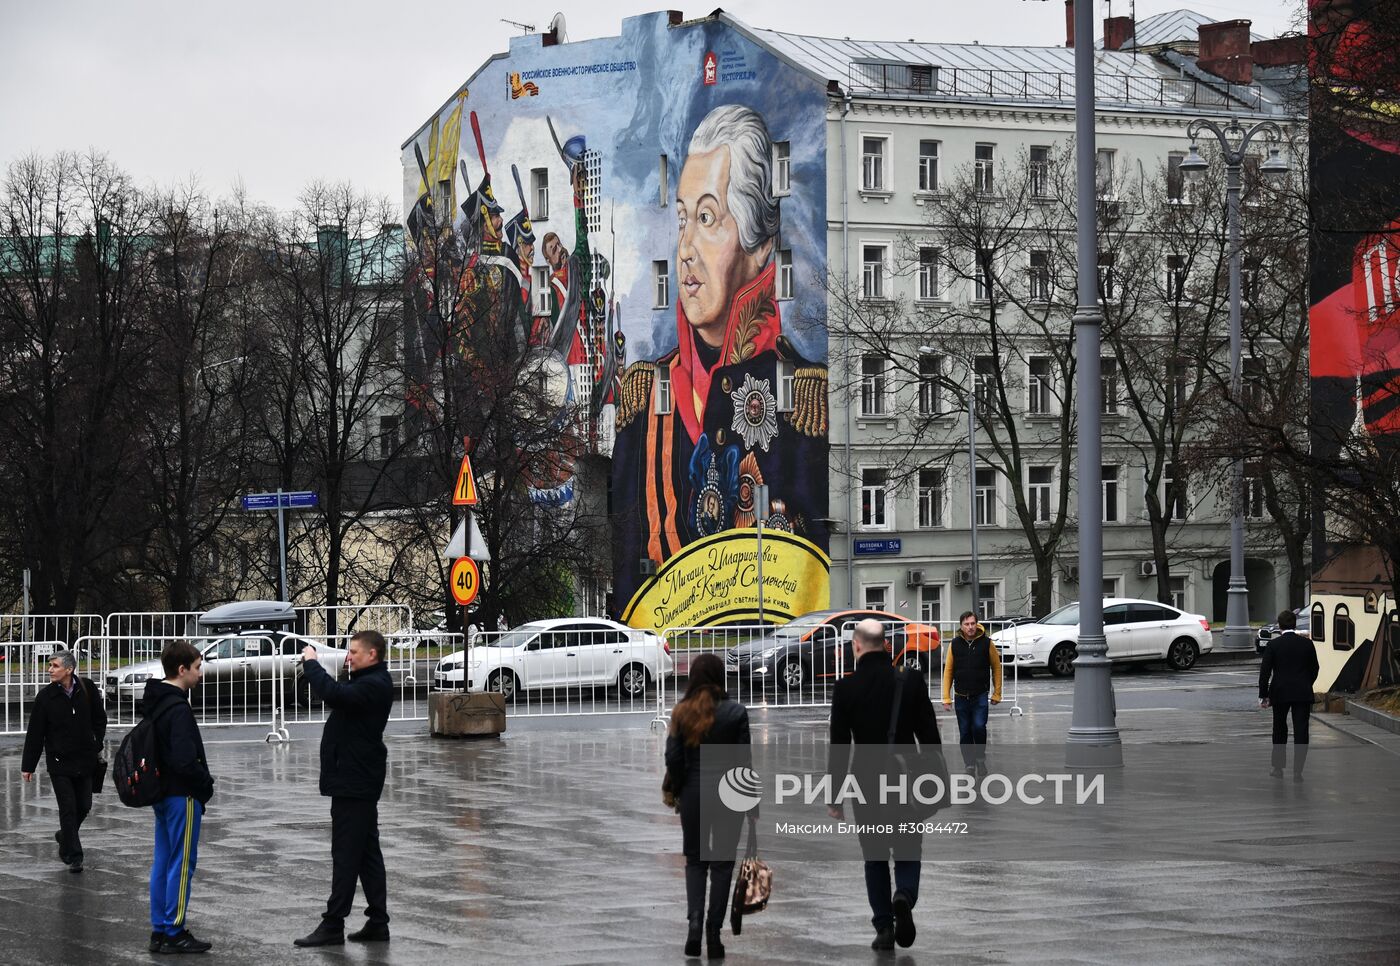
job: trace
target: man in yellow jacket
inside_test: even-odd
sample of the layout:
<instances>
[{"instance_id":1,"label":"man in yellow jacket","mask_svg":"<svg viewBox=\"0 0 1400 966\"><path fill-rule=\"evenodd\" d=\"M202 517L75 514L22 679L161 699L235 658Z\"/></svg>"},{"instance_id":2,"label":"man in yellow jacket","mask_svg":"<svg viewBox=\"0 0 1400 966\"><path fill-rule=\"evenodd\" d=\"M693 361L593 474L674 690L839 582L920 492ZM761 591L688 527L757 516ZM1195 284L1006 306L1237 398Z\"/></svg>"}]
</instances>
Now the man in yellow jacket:
<instances>
[{"instance_id":1,"label":"man in yellow jacket","mask_svg":"<svg viewBox=\"0 0 1400 966\"><path fill-rule=\"evenodd\" d=\"M953 639L945 656L942 684L942 702L945 708L954 708L957 719L966 770L974 774L986 772L985 757L989 704L997 704L1001 701L1002 681L1002 664L998 650L972 610L961 614L959 632Z\"/></svg>"}]
</instances>

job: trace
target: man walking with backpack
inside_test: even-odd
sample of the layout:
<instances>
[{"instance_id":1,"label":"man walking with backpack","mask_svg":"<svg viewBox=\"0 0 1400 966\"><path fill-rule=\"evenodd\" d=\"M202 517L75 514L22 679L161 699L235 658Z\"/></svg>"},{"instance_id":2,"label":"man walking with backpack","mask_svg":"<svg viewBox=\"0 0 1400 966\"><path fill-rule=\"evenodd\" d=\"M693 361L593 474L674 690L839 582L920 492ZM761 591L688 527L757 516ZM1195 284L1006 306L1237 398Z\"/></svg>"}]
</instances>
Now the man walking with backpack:
<instances>
[{"instance_id":1,"label":"man walking with backpack","mask_svg":"<svg viewBox=\"0 0 1400 966\"><path fill-rule=\"evenodd\" d=\"M155 813L155 844L150 880L151 933L149 951L155 954L206 953L213 944L194 937L186 927L186 917L196 862L202 815L213 794L214 782L208 768L199 729L187 693L202 680L202 654L186 640L169 641L162 650L161 662L166 678L148 680L142 702L145 718L150 724L158 772L158 796L153 805Z\"/></svg>"},{"instance_id":2,"label":"man walking with backpack","mask_svg":"<svg viewBox=\"0 0 1400 966\"><path fill-rule=\"evenodd\" d=\"M59 847L59 856L71 873L82 873L84 855L78 831L91 809L94 773L98 765L107 722L103 703L92 680L76 675L76 660L72 652L62 651L52 656L48 666L50 683L34 698L23 751L21 771L24 782L32 781L41 751L45 757L50 781L58 807L60 828L55 837Z\"/></svg>"},{"instance_id":3,"label":"man walking with backpack","mask_svg":"<svg viewBox=\"0 0 1400 966\"><path fill-rule=\"evenodd\" d=\"M386 640L376 631L361 631L350 639L346 662L350 671L348 684L337 683L318 662L315 647L303 648L302 670L311 691L332 709L323 730L320 752L320 793L331 800L331 845L333 865L331 893L322 921L312 933L293 941L302 948L345 944L344 919L351 914L357 879L363 888L368 920L365 926L347 937L354 942L387 942L390 938L388 925L386 872L379 840L376 808L386 778L387 750L382 738L393 702L393 685L385 662Z\"/></svg>"}]
</instances>

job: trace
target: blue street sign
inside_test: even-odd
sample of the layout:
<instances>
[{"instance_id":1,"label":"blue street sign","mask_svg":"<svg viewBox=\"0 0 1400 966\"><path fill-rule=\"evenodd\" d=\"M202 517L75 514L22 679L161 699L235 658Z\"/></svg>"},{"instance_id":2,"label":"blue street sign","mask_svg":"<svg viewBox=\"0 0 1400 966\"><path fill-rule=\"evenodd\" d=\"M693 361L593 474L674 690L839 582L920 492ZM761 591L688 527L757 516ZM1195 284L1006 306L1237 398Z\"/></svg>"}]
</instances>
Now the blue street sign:
<instances>
[{"instance_id":1,"label":"blue street sign","mask_svg":"<svg viewBox=\"0 0 1400 966\"><path fill-rule=\"evenodd\" d=\"M279 493L273 492L246 495L242 497L243 510L251 511L274 510L279 508ZM318 495L313 491L281 492L281 509L311 508L318 505Z\"/></svg>"},{"instance_id":2,"label":"blue street sign","mask_svg":"<svg viewBox=\"0 0 1400 966\"><path fill-rule=\"evenodd\" d=\"M855 541L854 548L855 555L896 555L902 552L902 540L898 538L886 538L884 539L860 539Z\"/></svg>"}]
</instances>

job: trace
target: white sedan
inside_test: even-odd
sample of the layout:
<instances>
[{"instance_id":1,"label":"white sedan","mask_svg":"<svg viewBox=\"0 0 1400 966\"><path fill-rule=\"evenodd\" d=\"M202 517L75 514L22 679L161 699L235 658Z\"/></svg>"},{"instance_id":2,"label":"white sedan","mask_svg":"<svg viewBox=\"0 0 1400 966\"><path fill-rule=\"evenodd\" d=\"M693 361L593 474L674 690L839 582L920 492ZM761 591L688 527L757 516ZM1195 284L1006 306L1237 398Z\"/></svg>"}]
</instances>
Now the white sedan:
<instances>
[{"instance_id":1,"label":"white sedan","mask_svg":"<svg viewBox=\"0 0 1400 966\"><path fill-rule=\"evenodd\" d=\"M1202 615L1190 614L1159 602L1136 599L1108 598L1103 601L1104 634L1107 642L1107 655L1115 664L1164 660L1173 670L1187 670L1195 664L1200 655L1213 649L1209 621ZM1004 662L1013 663L1023 669L1046 668L1055 676L1072 675L1079 633L1079 606L1077 602L1063 606L1037 622L1018 625L993 636Z\"/></svg>"},{"instance_id":2,"label":"white sedan","mask_svg":"<svg viewBox=\"0 0 1400 966\"><path fill-rule=\"evenodd\" d=\"M652 683L671 675L675 667L667 645L652 631L635 629L610 620L595 618L567 618L531 622L499 635L484 634L466 651L456 651L441 659L433 673L433 685L439 689L501 692L511 700L519 691L556 688L616 686L624 699L642 697Z\"/></svg>"}]
</instances>

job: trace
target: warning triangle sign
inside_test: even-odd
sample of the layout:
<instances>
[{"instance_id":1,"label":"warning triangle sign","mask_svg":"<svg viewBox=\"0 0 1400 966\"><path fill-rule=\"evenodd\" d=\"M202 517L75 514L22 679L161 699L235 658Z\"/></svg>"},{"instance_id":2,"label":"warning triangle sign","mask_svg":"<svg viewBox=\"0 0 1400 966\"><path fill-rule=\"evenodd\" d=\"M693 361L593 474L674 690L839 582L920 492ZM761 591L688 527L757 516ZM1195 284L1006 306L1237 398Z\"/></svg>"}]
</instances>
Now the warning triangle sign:
<instances>
[{"instance_id":1,"label":"warning triangle sign","mask_svg":"<svg viewBox=\"0 0 1400 966\"><path fill-rule=\"evenodd\" d=\"M452 502L454 506L474 506L478 503L477 491L469 456L464 455L454 487Z\"/></svg>"}]
</instances>

